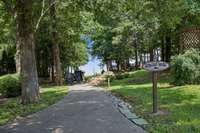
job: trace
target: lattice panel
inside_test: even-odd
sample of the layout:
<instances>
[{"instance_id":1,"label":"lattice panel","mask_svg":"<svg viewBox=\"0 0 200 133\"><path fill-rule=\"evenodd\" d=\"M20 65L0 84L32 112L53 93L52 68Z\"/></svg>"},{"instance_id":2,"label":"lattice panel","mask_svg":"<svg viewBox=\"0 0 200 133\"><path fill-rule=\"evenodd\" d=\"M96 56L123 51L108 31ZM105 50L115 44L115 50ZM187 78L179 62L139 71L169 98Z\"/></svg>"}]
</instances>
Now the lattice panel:
<instances>
[{"instance_id":1,"label":"lattice panel","mask_svg":"<svg viewBox=\"0 0 200 133\"><path fill-rule=\"evenodd\" d=\"M186 29L182 31L180 40L181 44L181 48L182 50L186 50L192 48L198 48L199 50L200 46L200 27L196 27L194 28Z\"/></svg>"}]
</instances>

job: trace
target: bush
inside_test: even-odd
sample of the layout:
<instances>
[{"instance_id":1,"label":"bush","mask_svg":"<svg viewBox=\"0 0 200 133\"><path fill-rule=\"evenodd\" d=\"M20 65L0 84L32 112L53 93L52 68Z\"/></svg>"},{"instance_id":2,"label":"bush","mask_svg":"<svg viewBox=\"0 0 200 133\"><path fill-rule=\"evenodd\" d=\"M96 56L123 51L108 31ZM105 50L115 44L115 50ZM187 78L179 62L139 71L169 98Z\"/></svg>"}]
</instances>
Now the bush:
<instances>
[{"instance_id":1,"label":"bush","mask_svg":"<svg viewBox=\"0 0 200 133\"><path fill-rule=\"evenodd\" d=\"M14 74L12 74L7 75L0 77L0 92L2 96L7 97L16 97L21 95L21 82L19 76L20 75Z\"/></svg>"},{"instance_id":2,"label":"bush","mask_svg":"<svg viewBox=\"0 0 200 133\"><path fill-rule=\"evenodd\" d=\"M108 75L107 74L106 79L110 78L110 82L114 81L115 79L116 81L116 76L114 75Z\"/></svg>"},{"instance_id":3,"label":"bush","mask_svg":"<svg viewBox=\"0 0 200 133\"><path fill-rule=\"evenodd\" d=\"M130 74L129 73L125 73L124 76L124 78L129 78L130 76Z\"/></svg>"},{"instance_id":4,"label":"bush","mask_svg":"<svg viewBox=\"0 0 200 133\"><path fill-rule=\"evenodd\" d=\"M120 74L116 74L115 77L117 80L121 80L127 78L131 77L130 76L130 74L128 73L118 73Z\"/></svg>"},{"instance_id":5,"label":"bush","mask_svg":"<svg viewBox=\"0 0 200 133\"><path fill-rule=\"evenodd\" d=\"M87 82L89 82L91 80L93 80L91 79L95 77L93 76L87 76L83 79Z\"/></svg>"},{"instance_id":6,"label":"bush","mask_svg":"<svg viewBox=\"0 0 200 133\"><path fill-rule=\"evenodd\" d=\"M172 62L172 70L173 84L177 85L181 85L190 84L199 83L200 75L200 68L199 70L200 62L200 56L198 51L194 50L188 50L187 52L181 55L179 55L174 58Z\"/></svg>"}]
</instances>

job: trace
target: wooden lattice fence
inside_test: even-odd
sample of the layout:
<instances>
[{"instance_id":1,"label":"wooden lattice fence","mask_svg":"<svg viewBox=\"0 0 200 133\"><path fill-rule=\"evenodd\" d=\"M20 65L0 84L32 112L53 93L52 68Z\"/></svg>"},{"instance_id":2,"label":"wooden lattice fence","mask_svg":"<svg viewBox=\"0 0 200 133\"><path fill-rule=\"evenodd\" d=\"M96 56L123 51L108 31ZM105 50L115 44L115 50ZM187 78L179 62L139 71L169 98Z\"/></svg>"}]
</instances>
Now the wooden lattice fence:
<instances>
[{"instance_id":1,"label":"wooden lattice fence","mask_svg":"<svg viewBox=\"0 0 200 133\"><path fill-rule=\"evenodd\" d=\"M191 48L200 49L200 27L193 27L195 28L190 28L182 30L180 39L181 51L184 51Z\"/></svg>"}]
</instances>

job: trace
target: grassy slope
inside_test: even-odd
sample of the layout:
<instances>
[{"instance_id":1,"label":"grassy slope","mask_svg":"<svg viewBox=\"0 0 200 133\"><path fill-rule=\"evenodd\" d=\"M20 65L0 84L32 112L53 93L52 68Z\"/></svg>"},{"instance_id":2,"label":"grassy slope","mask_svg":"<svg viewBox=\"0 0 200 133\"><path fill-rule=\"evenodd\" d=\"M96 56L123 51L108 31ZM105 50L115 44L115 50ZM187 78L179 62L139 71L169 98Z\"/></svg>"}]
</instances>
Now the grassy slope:
<instances>
[{"instance_id":1,"label":"grassy slope","mask_svg":"<svg viewBox=\"0 0 200 133\"><path fill-rule=\"evenodd\" d=\"M165 75L160 75L159 86L159 109L165 113L164 115L156 116L151 116L152 105L152 101L151 76L150 74L142 70L132 73L130 78L125 79L121 80L116 80L112 82L112 92L120 96L130 103L134 106L134 110L139 116L143 117L148 120L151 125L147 128L150 132L157 133L195 133L200 132L200 86L196 85L192 85L176 87L169 84L169 76Z\"/></svg>"},{"instance_id":2,"label":"grassy slope","mask_svg":"<svg viewBox=\"0 0 200 133\"><path fill-rule=\"evenodd\" d=\"M0 104L0 125L3 125L7 123L7 122L12 120L18 117L23 117L38 111L46 108L51 105L65 97L67 93L67 87L65 86L62 87L43 87L41 90L41 99L39 103L35 104L28 105L26 106L22 106L20 103L20 98L13 98L9 99L6 103L2 104Z\"/></svg>"}]
</instances>

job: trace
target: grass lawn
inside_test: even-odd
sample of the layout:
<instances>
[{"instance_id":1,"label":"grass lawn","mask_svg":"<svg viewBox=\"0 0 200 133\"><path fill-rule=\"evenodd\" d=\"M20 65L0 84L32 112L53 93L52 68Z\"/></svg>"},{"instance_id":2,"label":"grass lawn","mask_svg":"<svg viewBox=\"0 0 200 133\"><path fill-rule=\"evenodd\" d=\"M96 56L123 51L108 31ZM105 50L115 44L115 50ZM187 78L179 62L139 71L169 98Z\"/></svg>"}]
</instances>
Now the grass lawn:
<instances>
[{"instance_id":1,"label":"grass lawn","mask_svg":"<svg viewBox=\"0 0 200 133\"><path fill-rule=\"evenodd\" d=\"M25 106L21 105L20 102L20 98L12 98L8 100L8 101L3 104L0 104L0 125L3 125L10 121L11 121L16 118L23 117L36 112L40 110L44 109L60 100L66 96L67 92L67 88L66 86L58 87L53 86L55 87L50 86L52 87L42 87L41 90L41 100L36 104L32 104Z\"/></svg>"},{"instance_id":2,"label":"grass lawn","mask_svg":"<svg viewBox=\"0 0 200 133\"><path fill-rule=\"evenodd\" d=\"M112 87L111 86L111 91L115 94L121 97L128 102L134 107L134 111L141 117L145 118L150 124L147 128L148 132L159 133L200 133L200 86L198 85L177 86L173 86L169 84L170 77L166 74L161 74L158 86L159 88L159 109L164 113L158 116L154 116L151 114L152 110L152 93L151 74L143 70L141 70L136 72L132 72L130 78L120 80L116 80L111 83Z\"/></svg>"}]
</instances>

